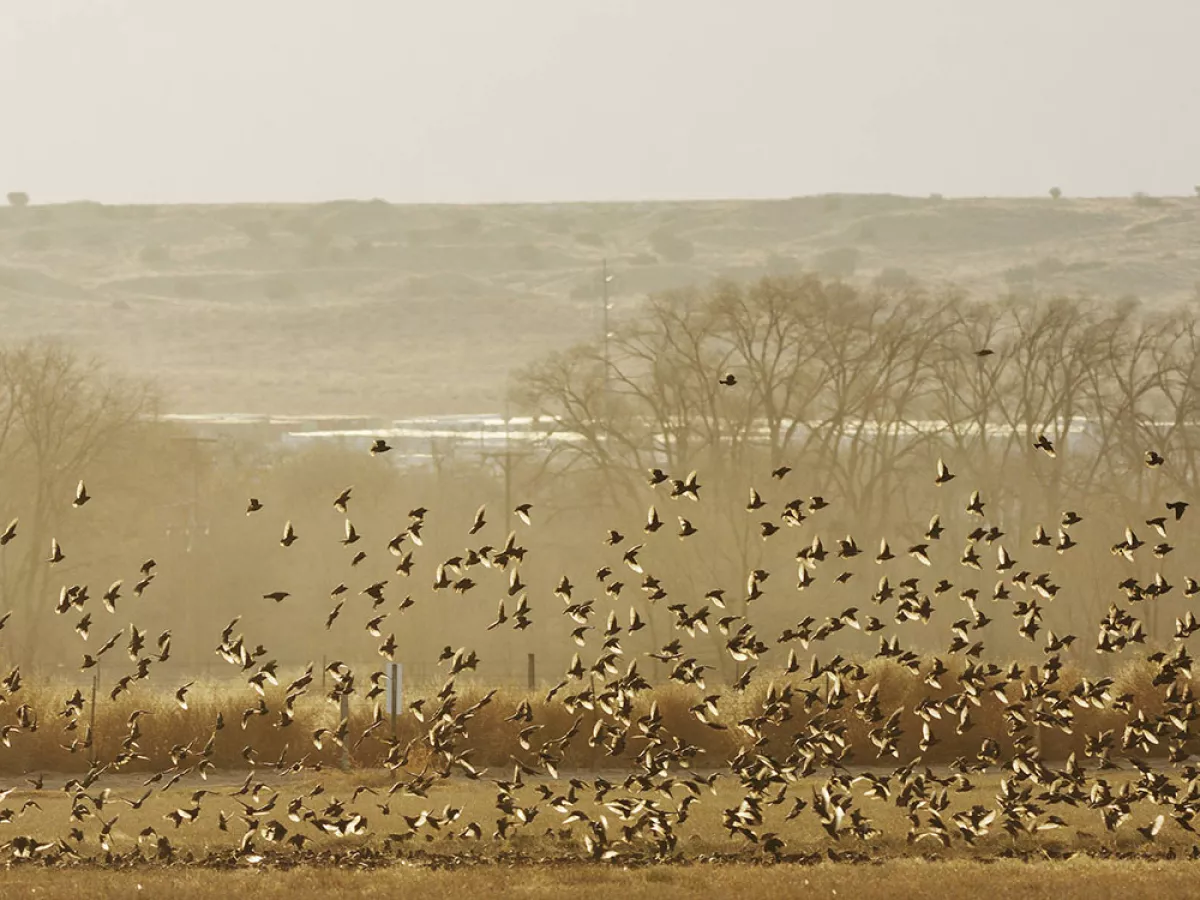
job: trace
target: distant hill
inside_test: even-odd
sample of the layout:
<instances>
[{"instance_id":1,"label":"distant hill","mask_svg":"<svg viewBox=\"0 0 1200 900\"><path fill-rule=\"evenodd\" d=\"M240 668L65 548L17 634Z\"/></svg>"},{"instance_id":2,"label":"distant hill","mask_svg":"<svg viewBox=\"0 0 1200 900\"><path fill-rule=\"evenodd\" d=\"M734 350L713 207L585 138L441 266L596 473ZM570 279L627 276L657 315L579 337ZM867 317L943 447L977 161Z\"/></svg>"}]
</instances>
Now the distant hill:
<instances>
[{"instance_id":1,"label":"distant hill","mask_svg":"<svg viewBox=\"0 0 1200 900\"><path fill-rule=\"evenodd\" d=\"M170 411L183 412L367 413L390 416L482 411L499 409L508 371L531 357L597 334L600 327L599 274L602 257L609 260L612 300L619 315L648 292L724 277L753 278L765 273L814 270L856 281L917 279L932 286L952 282L982 297L1015 289L1140 298L1161 303L1200 297L1200 198L942 200L880 195L833 195L772 201L452 206L405 206L376 201L308 205L110 206L87 203L0 209L0 340L52 334L95 350L130 372L151 376L162 386Z\"/></svg>"}]
</instances>

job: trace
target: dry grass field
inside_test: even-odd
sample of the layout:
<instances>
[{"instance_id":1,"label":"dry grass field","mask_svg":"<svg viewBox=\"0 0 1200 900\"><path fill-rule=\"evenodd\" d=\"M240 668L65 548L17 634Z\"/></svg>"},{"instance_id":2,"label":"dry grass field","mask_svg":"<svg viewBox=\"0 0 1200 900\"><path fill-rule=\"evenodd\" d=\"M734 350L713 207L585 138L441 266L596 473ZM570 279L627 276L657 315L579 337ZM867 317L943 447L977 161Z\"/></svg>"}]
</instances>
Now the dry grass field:
<instances>
[{"instance_id":1,"label":"dry grass field","mask_svg":"<svg viewBox=\"0 0 1200 900\"><path fill-rule=\"evenodd\" d=\"M740 280L807 269L860 282L955 284L983 298L1010 290L1167 300L1193 298L1200 275L1200 198L939 199L875 195L833 195L773 201L466 206L397 206L378 201L312 205L113 207L87 203L0 210L0 314L7 340L52 335L103 353L121 368L157 380L174 412L367 413L385 416L499 410L508 371L532 358L598 333L600 260L609 260L614 315L620 316L648 293L726 277Z\"/></svg>"}]
</instances>

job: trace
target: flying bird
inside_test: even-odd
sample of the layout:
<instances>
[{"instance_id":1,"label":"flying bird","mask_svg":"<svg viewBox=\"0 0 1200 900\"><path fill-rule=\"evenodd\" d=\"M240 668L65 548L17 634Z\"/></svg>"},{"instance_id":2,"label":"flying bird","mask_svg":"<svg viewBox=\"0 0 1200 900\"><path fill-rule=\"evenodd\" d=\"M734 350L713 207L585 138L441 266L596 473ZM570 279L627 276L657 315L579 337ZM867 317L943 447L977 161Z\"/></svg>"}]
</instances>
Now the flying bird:
<instances>
[{"instance_id":1,"label":"flying bird","mask_svg":"<svg viewBox=\"0 0 1200 900\"><path fill-rule=\"evenodd\" d=\"M1035 449L1039 449L1045 452L1050 458L1056 458L1056 452L1052 442L1046 434L1040 434L1033 445Z\"/></svg>"}]
</instances>

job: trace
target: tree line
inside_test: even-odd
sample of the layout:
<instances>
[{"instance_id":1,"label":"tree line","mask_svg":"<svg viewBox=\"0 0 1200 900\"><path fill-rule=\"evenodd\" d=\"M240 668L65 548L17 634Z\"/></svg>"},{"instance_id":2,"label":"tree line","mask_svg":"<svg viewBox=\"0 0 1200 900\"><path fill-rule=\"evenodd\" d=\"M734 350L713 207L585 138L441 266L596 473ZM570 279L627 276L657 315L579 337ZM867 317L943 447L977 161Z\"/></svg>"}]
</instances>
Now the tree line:
<instances>
[{"instance_id":1,"label":"tree line","mask_svg":"<svg viewBox=\"0 0 1200 900\"><path fill-rule=\"evenodd\" d=\"M714 284L651 296L603 338L537 359L513 378L512 402L572 438L507 453L508 492L497 472L474 462L447 460L434 472L397 479L362 453L324 449L285 459L248 445L196 446L184 433L155 421L156 392L57 344L34 344L0 349L0 527L19 516L18 537L0 552L0 611L15 613L0 639L5 657L76 660L75 615L53 615L62 587L86 585L94 599L120 577L128 598L145 557L157 556L160 574L144 601L118 611L137 609L138 628L167 627L183 608L197 623L242 614L253 628L277 628L279 611L260 596L281 587L290 591L287 646L302 660L323 652L373 655L375 646L363 633L323 629L333 579L391 579L389 589L416 602L396 631L403 653L476 632L467 610L495 613L491 587L458 598L433 593L425 569L464 550L465 526L481 502L502 531L506 503L533 502L537 528L521 538L532 548L522 574L537 612L528 632L491 631L480 657L522 673L526 652L538 651L543 671L554 671L575 649L552 589L564 573L584 585L612 552L601 541L610 527L648 545L641 555L670 596L653 602L634 580L619 597L592 586L599 614L640 612L647 651L670 639L677 602L693 610L712 588L726 589L730 608L765 634L854 605L869 608L876 573L869 560L882 537L900 554L921 540L935 512L956 535L983 523L1005 533L999 541L1035 574L1051 566L1065 598L1048 612L1048 627L1080 634L1079 652L1122 577L1200 578L1183 552L1128 563L1110 552L1128 525L1156 541L1144 521L1169 501L1193 499L1200 442L1197 430L1196 310L1187 306L1154 309L1084 298L1011 296L988 300L911 285L861 287L810 275ZM359 486L352 519L371 545L405 527L407 509L424 504L434 510L416 576L396 576L386 552L342 573L341 521L329 502L347 483ZM869 564L845 583L796 592L797 551L819 539L828 547L853 536ZM896 560L888 572L937 578L991 595L992 566L965 573L952 547L948 564ZM1040 524L1058 544L1058 525L1067 510L1083 513L1071 550L1035 559L1029 541ZM703 499L696 504L647 485L647 471L656 467L679 479L696 469ZM914 646L936 649L962 609L950 593ZM1153 642L1187 603L1178 589L1147 612ZM177 634L176 656L197 663L211 656L211 634ZM825 508L800 523L780 515L790 501L819 497ZM284 519L294 520L303 541L297 554L275 546ZM709 662L727 678L737 674L714 629ZM82 512L70 506L76 481L84 476L97 499ZM848 633L830 645L870 655L874 638ZM747 574L759 569L773 574L752 606L747 599ZM642 533L650 504L666 525L653 540ZM938 458L957 475L948 485L933 484ZM47 562L51 537L60 541L67 559L52 566ZM987 507L981 518L964 509L974 489ZM246 498L264 499L267 512L245 516ZM685 541L674 536L678 515L695 529ZM1150 449L1167 461L1151 471L1144 462ZM751 487L763 497L763 508L746 509ZM1037 653L1019 642L996 651Z\"/></svg>"},{"instance_id":2,"label":"tree line","mask_svg":"<svg viewBox=\"0 0 1200 900\"><path fill-rule=\"evenodd\" d=\"M1200 372L1196 367L1200 322L1192 305L1146 309L1135 302L1073 297L1010 296L978 300L955 290L929 291L916 285L862 287L812 276L769 277L750 283L721 282L655 295L604 338L570 348L529 364L514 383L514 400L573 438L548 447L561 479L570 476L590 503L632 508L645 504L644 474L655 466L677 475L696 469L708 478L719 514L709 523L712 542L700 556L727 578L774 556L750 523L729 519L730 503L752 486L768 493L768 472L786 464L807 494L819 494L831 504L825 541L852 532L857 539L917 543L933 511L949 521L968 522L963 491L979 490L987 505L987 520L1006 530L1013 545L1026 545L1040 523L1053 535L1064 511L1090 510L1084 530L1094 536L1059 562L1087 587L1071 618L1078 627L1109 600L1110 551L1127 523L1145 531L1145 514L1170 500L1191 499L1200 461ZM934 485L935 463L941 457L958 473L953 490ZM1152 478L1144 459L1151 449L1168 461Z\"/></svg>"}]
</instances>

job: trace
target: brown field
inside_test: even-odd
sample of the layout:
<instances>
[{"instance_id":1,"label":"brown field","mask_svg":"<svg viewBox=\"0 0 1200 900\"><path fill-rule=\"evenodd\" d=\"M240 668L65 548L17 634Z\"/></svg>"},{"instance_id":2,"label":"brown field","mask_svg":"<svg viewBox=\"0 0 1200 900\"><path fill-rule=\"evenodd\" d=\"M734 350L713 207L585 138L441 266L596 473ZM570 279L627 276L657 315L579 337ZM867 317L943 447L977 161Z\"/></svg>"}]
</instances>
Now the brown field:
<instances>
[{"instance_id":1,"label":"brown field","mask_svg":"<svg viewBox=\"0 0 1200 900\"><path fill-rule=\"evenodd\" d=\"M151 377L161 386L172 412L368 413L386 416L499 410L507 374L525 361L598 334L600 259L609 259L614 315L621 316L649 293L724 278L742 279L807 270L858 281L952 283L984 299L1011 290L1172 301L1194 297L1200 276L1200 200L1193 198L938 199L875 195L836 195L772 201L454 206L397 206L378 201L311 205L117 206L83 203L0 210L0 314L8 340L53 335L104 354L125 371Z\"/></svg>"},{"instance_id":2,"label":"brown field","mask_svg":"<svg viewBox=\"0 0 1200 900\"><path fill-rule=\"evenodd\" d=\"M947 898L987 896L996 900L1105 900L1193 896L1197 873L1194 865L1157 861L1074 859L1059 864L1002 860L987 864L965 861L931 863L913 859L858 865L835 864L754 866L729 864L628 868L577 864L444 869L401 867L367 871L305 867L281 871L220 871L176 868L123 871L15 869L0 873L0 890L6 898L93 898L99 900L136 897L204 900L252 895L259 900L290 900L297 897L389 898L413 895L429 899L469 897L576 898L626 898L630 900L731 896L752 900L786 897L851 897L860 900L915 900L936 896Z\"/></svg>"},{"instance_id":3,"label":"brown field","mask_svg":"<svg viewBox=\"0 0 1200 900\"><path fill-rule=\"evenodd\" d=\"M192 774L167 789L138 775L108 775L99 802L85 803L83 814L64 786L67 776L46 773L41 789L9 779L7 841L19 834L44 839L63 836L73 855L61 863L152 866L167 862L216 868L262 866L329 865L374 867L391 865L452 866L489 863L504 865L587 861L586 825L570 822L541 798L569 793L571 780L605 778L617 785L600 805L586 788L574 808L595 819L605 817L613 833L632 820L608 804L639 795L620 786L628 770L562 771L559 779L531 776L512 794L519 806L542 808L525 825L515 821L503 841L494 832L498 792L491 780L448 779L418 798L404 791L388 796L393 777L383 770L305 772L297 776L262 770L214 772L206 780ZM783 845L772 851L724 829L722 811L738 807L745 792L728 773L700 794L677 829L678 844L665 854L643 837L613 841L614 865L731 861L759 863L819 861L827 857L857 863L914 858L947 861L987 861L1009 857L1062 860L1074 856L1146 858L1188 858L1200 852L1195 836L1169 819L1152 842L1131 827L1150 824L1156 810L1136 811L1130 825L1114 833L1106 832L1099 811L1050 803L1062 823L1056 828L1010 835L997 828L969 844L957 838L946 848L935 839L908 840L909 810L895 799L866 796L864 779L855 779L855 806L877 832L860 838L846 832L831 840L808 807L798 817L786 818L795 799L811 798L825 786L824 777L800 778L790 784L786 801L764 804L763 836L776 834ZM288 814L291 800L318 811L332 804L366 817L369 835L334 837ZM966 784L948 786L945 816L977 806L993 807L1002 788L1001 774L972 775ZM246 828L243 804L262 807L276 797L278 805L253 817L256 854L237 851ZM190 807L196 791L205 790L198 818L175 826L169 816L177 809ZM1128 772L1110 772L1107 780L1115 793L1136 783ZM442 821L412 826L425 810ZM305 847L297 849L285 842L293 835L305 835ZM266 837L271 822L284 826L281 837ZM472 822L483 830L478 839L465 831ZM158 851L160 837L169 841L170 854ZM689 793L678 786L671 794L676 802ZM7 842L8 865L20 865ZM932 776L945 779L952 773L940 767Z\"/></svg>"}]
</instances>

